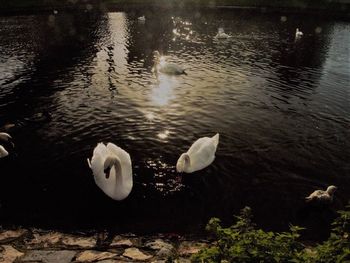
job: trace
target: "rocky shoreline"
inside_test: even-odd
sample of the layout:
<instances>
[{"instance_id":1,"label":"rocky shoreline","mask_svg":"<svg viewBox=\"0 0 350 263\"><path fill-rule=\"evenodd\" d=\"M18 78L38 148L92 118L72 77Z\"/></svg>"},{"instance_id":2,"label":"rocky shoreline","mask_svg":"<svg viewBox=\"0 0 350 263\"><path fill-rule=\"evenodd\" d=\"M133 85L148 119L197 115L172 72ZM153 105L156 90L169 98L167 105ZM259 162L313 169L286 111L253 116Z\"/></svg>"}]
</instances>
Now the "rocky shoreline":
<instances>
[{"instance_id":1,"label":"rocky shoreline","mask_svg":"<svg viewBox=\"0 0 350 263\"><path fill-rule=\"evenodd\" d=\"M0 262L8 263L11 262L41 262L48 263L91 262L107 263L118 262L152 262L156 263L169 262L185 263L190 262L190 257L209 244L208 240L204 240L186 237L173 234L160 234L149 236L139 236L132 234L112 235L106 232L97 233L93 235L74 234L38 229L25 229L21 228L14 230L4 230L0 231Z\"/></svg>"}]
</instances>

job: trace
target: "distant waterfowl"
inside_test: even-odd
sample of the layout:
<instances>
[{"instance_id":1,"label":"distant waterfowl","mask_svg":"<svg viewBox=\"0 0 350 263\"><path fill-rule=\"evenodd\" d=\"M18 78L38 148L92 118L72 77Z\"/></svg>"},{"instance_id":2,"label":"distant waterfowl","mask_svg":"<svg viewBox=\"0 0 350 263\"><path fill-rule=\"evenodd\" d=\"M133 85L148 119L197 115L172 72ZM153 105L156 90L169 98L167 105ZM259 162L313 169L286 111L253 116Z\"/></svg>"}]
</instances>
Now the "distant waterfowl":
<instances>
[{"instance_id":1,"label":"distant waterfowl","mask_svg":"<svg viewBox=\"0 0 350 263\"><path fill-rule=\"evenodd\" d=\"M15 145L12 142L12 137L7 133L1 132L0 135L0 141L2 141L6 143L10 143L13 147ZM9 154L8 152L3 145L0 144L0 158L2 158L8 156Z\"/></svg>"},{"instance_id":2,"label":"distant waterfowl","mask_svg":"<svg viewBox=\"0 0 350 263\"><path fill-rule=\"evenodd\" d=\"M219 135L218 132L215 136L211 137L203 137L194 142L187 152L181 155L177 162L176 167L177 172L181 172L190 173L200 170L208 166L213 162L215 158L215 154L219 141Z\"/></svg>"},{"instance_id":3,"label":"distant waterfowl","mask_svg":"<svg viewBox=\"0 0 350 263\"><path fill-rule=\"evenodd\" d=\"M57 10L53 10L53 12L56 16L58 13L58 11Z\"/></svg>"},{"instance_id":4,"label":"distant waterfowl","mask_svg":"<svg viewBox=\"0 0 350 263\"><path fill-rule=\"evenodd\" d=\"M299 31L299 27L298 29L297 27L295 35L295 39L298 39L302 37L303 36L303 32Z\"/></svg>"},{"instance_id":5,"label":"distant waterfowl","mask_svg":"<svg viewBox=\"0 0 350 263\"><path fill-rule=\"evenodd\" d=\"M218 32L216 36L214 37L217 39L226 39L231 37L231 36L225 33L223 28L218 28Z\"/></svg>"},{"instance_id":6,"label":"distant waterfowl","mask_svg":"<svg viewBox=\"0 0 350 263\"><path fill-rule=\"evenodd\" d=\"M122 200L126 198L130 193L132 189L133 185L132 170L132 166L130 156L126 151L112 143L108 143L107 146L102 143L100 143L95 147L91 161L88 158L88 163L93 173L95 182L100 189L107 195L111 198L115 200Z\"/></svg>"},{"instance_id":7,"label":"distant waterfowl","mask_svg":"<svg viewBox=\"0 0 350 263\"><path fill-rule=\"evenodd\" d=\"M138 17L138 21L143 22L147 21L146 20L146 19L144 15L140 17Z\"/></svg>"},{"instance_id":8,"label":"distant waterfowl","mask_svg":"<svg viewBox=\"0 0 350 263\"><path fill-rule=\"evenodd\" d=\"M160 54L157 50L153 52L154 56L156 65L156 68L159 72L170 75L176 75L187 74L184 69L177 65L176 64L168 63L165 60Z\"/></svg>"},{"instance_id":9,"label":"distant waterfowl","mask_svg":"<svg viewBox=\"0 0 350 263\"><path fill-rule=\"evenodd\" d=\"M337 189L337 187L333 185L332 185L328 187L326 191L321 190L317 190L312 193L307 197L305 198L307 202L314 201L316 201L324 203L330 203L333 201L333 197L334 193Z\"/></svg>"}]
</instances>

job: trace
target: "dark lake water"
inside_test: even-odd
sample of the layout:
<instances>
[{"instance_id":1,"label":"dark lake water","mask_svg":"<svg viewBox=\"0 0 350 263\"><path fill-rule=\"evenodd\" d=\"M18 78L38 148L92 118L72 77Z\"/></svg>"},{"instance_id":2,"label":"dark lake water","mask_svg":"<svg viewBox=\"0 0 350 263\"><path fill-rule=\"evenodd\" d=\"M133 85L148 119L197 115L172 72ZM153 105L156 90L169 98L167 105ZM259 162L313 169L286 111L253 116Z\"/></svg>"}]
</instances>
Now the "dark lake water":
<instances>
[{"instance_id":1,"label":"dark lake water","mask_svg":"<svg viewBox=\"0 0 350 263\"><path fill-rule=\"evenodd\" d=\"M350 23L345 21L325 20L321 17L241 12L193 12L187 14L155 11L146 13L146 23L140 23L137 19L143 12L74 13L42 14L0 17L0 126L16 124L9 132L13 135L16 146L10 157L0 159L0 224L26 224L62 228L114 228L120 231L200 231L210 217L217 216L230 223L233 215L246 205L252 206L258 225L272 229L284 229L291 223L312 227L323 224L323 217L305 216L304 197L315 189L326 188L330 183L338 186L332 210L342 208L350 197L350 54ZM96 186L86 161L99 141L115 143L129 152L133 163L134 187L129 197L121 202L111 200ZM217 131L221 134L215 162L209 168L193 174L178 174L175 170L176 160L200 136L213 136ZM153 50L159 50L170 61L183 66L188 74L175 77L153 74ZM232 38L220 41L214 40L218 27L223 27ZM297 26L305 33L301 40L295 41L294 36Z\"/></svg>"}]
</instances>

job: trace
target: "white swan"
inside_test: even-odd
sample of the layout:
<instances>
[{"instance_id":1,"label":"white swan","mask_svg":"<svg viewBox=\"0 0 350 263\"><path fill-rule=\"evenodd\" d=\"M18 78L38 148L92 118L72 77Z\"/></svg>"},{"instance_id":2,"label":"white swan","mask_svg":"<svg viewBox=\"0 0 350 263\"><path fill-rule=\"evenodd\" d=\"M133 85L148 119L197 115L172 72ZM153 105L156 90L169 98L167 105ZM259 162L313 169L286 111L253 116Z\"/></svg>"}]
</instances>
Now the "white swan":
<instances>
[{"instance_id":1,"label":"white swan","mask_svg":"<svg viewBox=\"0 0 350 263\"><path fill-rule=\"evenodd\" d=\"M100 189L108 196L115 200L122 200L126 198L130 193L133 187L132 168L131 160L129 154L121 148L117 146L112 143L108 143L107 146L102 143L98 143L93 152L93 155L90 162L89 158L88 161L89 166L92 170L94 177L95 182Z\"/></svg>"},{"instance_id":2,"label":"white swan","mask_svg":"<svg viewBox=\"0 0 350 263\"><path fill-rule=\"evenodd\" d=\"M213 162L215 158L215 154L219 141L219 132L215 136L211 137L203 137L194 142L190 148L187 152L181 155L177 162L176 167L177 172L181 172L190 173L200 170L208 166Z\"/></svg>"},{"instance_id":3,"label":"white swan","mask_svg":"<svg viewBox=\"0 0 350 263\"><path fill-rule=\"evenodd\" d=\"M303 36L303 32L299 31L299 27L298 29L297 27L295 35L295 39L298 39L302 37Z\"/></svg>"},{"instance_id":4,"label":"white swan","mask_svg":"<svg viewBox=\"0 0 350 263\"><path fill-rule=\"evenodd\" d=\"M144 15L140 17L138 17L138 21L143 22L147 21L146 20L146 19Z\"/></svg>"},{"instance_id":5,"label":"white swan","mask_svg":"<svg viewBox=\"0 0 350 263\"><path fill-rule=\"evenodd\" d=\"M218 28L218 32L216 36L214 37L217 39L226 39L231 37L231 36L225 33L223 28Z\"/></svg>"},{"instance_id":6,"label":"white swan","mask_svg":"<svg viewBox=\"0 0 350 263\"><path fill-rule=\"evenodd\" d=\"M176 64L168 63L165 61L164 57L162 57L158 51L154 51L153 53L155 60L156 66L156 70L162 73L170 75L176 75L187 74L184 69L177 65Z\"/></svg>"},{"instance_id":7,"label":"white swan","mask_svg":"<svg viewBox=\"0 0 350 263\"><path fill-rule=\"evenodd\" d=\"M333 185L332 185L328 187L326 191L321 190L317 190L312 193L307 197L305 198L307 202L313 201L317 201L325 203L330 203L333 201L333 197L334 193L337 189L337 187Z\"/></svg>"},{"instance_id":8,"label":"white swan","mask_svg":"<svg viewBox=\"0 0 350 263\"><path fill-rule=\"evenodd\" d=\"M13 147L15 145L11 142L12 138L9 134L2 132L0 134L0 140L4 141L5 142L10 142ZM9 155L8 151L1 145L0 146L0 158L1 158L5 157Z\"/></svg>"},{"instance_id":9,"label":"white swan","mask_svg":"<svg viewBox=\"0 0 350 263\"><path fill-rule=\"evenodd\" d=\"M9 154L6 150L1 144L0 147L0 158L2 158L8 156Z\"/></svg>"}]
</instances>

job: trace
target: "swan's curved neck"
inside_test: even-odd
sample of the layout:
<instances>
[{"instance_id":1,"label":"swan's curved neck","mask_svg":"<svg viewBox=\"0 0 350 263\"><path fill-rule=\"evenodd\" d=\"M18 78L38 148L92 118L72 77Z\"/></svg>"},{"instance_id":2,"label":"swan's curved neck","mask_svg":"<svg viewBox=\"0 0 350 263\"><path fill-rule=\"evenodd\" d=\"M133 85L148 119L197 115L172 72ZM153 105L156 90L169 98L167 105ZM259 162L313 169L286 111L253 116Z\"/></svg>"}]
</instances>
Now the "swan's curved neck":
<instances>
[{"instance_id":1,"label":"swan's curved neck","mask_svg":"<svg viewBox=\"0 0 350 263\"><path fill-rule=\"evenodd\" d=\"M185 167L189 167L191 164L190 156L186 153L185 152L184 159L184 163Z\"/></svg>"}]
</instances>

